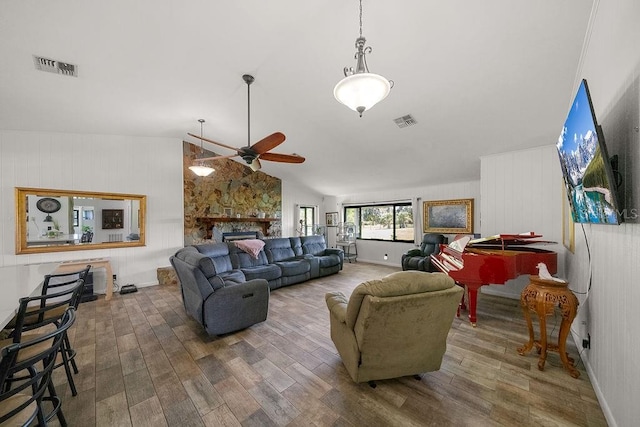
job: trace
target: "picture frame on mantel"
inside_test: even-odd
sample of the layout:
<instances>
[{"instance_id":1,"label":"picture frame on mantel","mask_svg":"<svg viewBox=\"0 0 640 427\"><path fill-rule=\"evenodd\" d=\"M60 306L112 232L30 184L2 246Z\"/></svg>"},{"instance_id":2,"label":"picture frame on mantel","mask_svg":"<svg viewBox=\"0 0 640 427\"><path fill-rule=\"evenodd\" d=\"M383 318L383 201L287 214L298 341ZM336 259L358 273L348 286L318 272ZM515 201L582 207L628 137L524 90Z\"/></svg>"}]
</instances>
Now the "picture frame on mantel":
<instances>
[{"instance_id":1,"label":"picture frame on mantel","mask_svg":"<svg viewBox=\"0 0 640 427\"><path fill-rule=\"evenodd\" d=\"M229 207L225 207L223 210L223 216L229 218L231 218L233 215L233 209Z\"/></svg>"},{"instance_id":2,"label":"picture frame on mantel","mask_svg":"<svg viewBox=\"0 0 640 427\"><path fill-rule=\"evenodd\" d=\"M337 227L338 223L338 212L327 212L326 215L326 226L329 227Z\"/></svg>"},{"instance_id":3,"label":"picture frame on mantel","mask_svg":"<svg viewBox=\"0 0 640 427\"><path fill-rule=\"evenodd\" d=\"M427 201L423 202L423 232L428 233L463 234L473 234L473 205L474 199L453 199L447 200Z\"/></svg>"}]
</instances>

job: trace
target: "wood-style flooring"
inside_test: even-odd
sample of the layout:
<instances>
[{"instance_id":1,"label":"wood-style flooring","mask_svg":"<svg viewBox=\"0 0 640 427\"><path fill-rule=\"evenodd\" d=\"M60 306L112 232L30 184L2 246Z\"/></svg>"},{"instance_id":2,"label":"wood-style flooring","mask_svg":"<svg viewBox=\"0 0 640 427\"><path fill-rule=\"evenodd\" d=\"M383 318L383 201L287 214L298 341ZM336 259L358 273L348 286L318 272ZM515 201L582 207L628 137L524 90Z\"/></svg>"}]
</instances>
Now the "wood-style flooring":
<instances>
[{"instance_id":1,"label":"wood-style flooring","mask_svg":"<svg viewBox=\"0 0 640 427\"><path fill-rule=\"evenodd\" d=\"M376 388L354 383L344 368L329 335L329 317L324 298L326 291L341 291L347 295L362 281L381 277L399 269L357 262L348 265L338 274L275 290L271 293L268 320L242 331L219 337L210 337L185 313L178 288L171 286L148 287L127 295L116 294L109 303L102 298L80 305L77 320L70 333L80 370L75 379L79 394L72 398L63 369L55 370L54 379L69 425L78 426L391 426L606 426L606 421L574 344L568 343L569 354L576 359L582 376L574 380L562 368L557 354L550 352L545 370L537 370L537 353L519 356L515 349L527 341L528 335L518 301L487 295L479 295L478 326L472 329L464 315L453 322L442 367L439 371L424 374L421 380L408 377L377 382ZM558 326L559 320L548 319L549 329Z\"/></svg>"}]
</instances>

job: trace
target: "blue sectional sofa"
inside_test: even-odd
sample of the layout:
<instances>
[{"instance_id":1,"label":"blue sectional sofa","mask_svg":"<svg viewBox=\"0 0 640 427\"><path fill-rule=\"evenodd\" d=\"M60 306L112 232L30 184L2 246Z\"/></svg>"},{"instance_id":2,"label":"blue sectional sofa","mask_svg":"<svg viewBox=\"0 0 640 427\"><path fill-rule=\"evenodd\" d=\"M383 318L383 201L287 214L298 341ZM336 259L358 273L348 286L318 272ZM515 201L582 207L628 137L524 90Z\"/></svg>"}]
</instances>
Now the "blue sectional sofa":
<instances>
[{"instance_id":1,"label":"blue sectional sofa","mask_svg":"<svg viewBox=\"0 0 640 427\"><path fill-rule=\"evenodd\" d=\"M233 242L194 245L180 249L170 260L180 282L185 309L191 316L204 326L209 334L218 335L245 328L267 319L269 291L315 278L337 273L343 268L344 256L342 249L327 248L323 235L285 238L265 239L264 246L255 257L241 249Z\"/></svg>"}]
</instances>

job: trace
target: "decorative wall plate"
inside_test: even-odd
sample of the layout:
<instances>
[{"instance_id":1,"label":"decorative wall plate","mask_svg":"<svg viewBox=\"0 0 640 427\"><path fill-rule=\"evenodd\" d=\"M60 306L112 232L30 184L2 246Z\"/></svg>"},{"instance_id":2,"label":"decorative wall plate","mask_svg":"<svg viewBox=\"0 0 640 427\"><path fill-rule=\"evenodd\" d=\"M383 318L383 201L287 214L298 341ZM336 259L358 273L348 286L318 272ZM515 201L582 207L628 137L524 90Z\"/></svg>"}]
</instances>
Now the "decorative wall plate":
<instances>
[{"instance_id":1,"label":"decorative wall plate","mask_svg":"<svg viewBox=\"0 0 640 427\"><path fill-rule=\"evenodd\" d=\"M48 213L52 213L56 212L61 209L61 204L58 200L51 198L42 198L36 202L36 206L41 212Z\"/></svg>"}]
</instances>

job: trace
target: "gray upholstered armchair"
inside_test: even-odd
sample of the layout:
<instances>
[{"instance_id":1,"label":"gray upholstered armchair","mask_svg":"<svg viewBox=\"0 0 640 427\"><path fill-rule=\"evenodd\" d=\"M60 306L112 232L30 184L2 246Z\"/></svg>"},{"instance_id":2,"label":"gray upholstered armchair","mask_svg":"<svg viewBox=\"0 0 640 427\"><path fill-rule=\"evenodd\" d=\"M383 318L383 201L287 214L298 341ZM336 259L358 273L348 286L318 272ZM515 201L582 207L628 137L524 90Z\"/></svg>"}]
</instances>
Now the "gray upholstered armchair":
<instances>
[{"instance_id":1,"label":"gray upholstered armchair","mask_svg":"<svg viewBox=\"0 0 640 427\"><path fill-rule=\"evenodd\" d=\"M443 273L429 273L414 271L393 273L381 279L364 282L356 287L348 300L341 292L328 292L325 297L330 313L331 337L349 374L355 382L369 382L373 386L372 381L418 374L439 369L446 349L446 340L463 291L450 277Z\"/></svg>"},{"instance_id":2,"label":"gray upholstered armchair","mask_svg":"<svg viewBox=\"0 0 640 427\"><path fill-rule=\"evenodd\" d=\"M413 249L402 255L401 262L402 270L415 270L431 272L437 271L432 265L430 261L430 255L439 253L440 248L439 244L445 244L449 241L444 235L427 233L423 237L420 248Z\"/></svg>"},{"instance_id":3,"label":"gray upholstered armchair","mask_svg":"<svg viewBox=\"0 0 640 427\"><path fill-rule=\"evenodd\" d=\"M184 306L188 314L196 320L212 335L220 335L246 328L267 318L269 297L269 285L265 279L255 279L246 281L243 273L238 270L232 270L227 244L216 244L214 245L204 245L200 249L207 253L201 253L194 247L187 247L179 250L174 256L170 257L170 261L176 272L180 283Z\"/></svg>"}]
</instances>

